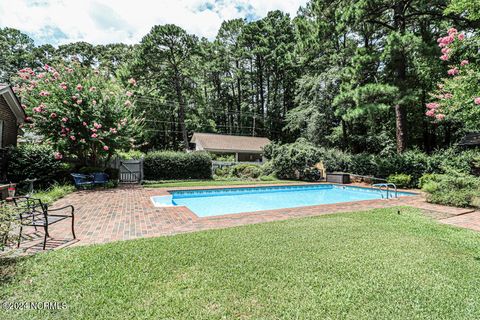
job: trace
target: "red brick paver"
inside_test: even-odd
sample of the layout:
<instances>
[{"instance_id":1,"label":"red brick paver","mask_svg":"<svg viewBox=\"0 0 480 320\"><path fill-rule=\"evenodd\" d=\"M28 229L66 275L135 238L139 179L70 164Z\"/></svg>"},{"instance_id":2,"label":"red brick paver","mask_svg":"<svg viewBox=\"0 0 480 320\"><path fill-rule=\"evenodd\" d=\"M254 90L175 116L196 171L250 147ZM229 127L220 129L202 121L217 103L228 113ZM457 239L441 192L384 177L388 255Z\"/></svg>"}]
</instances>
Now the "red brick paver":
<instances>
[{"instance_id":1,"label":"red brick paver","mask_svg":"<svg viewBox=\"0 0 480 320\"><path fill-rule=\"evenodd\" d=\"M475 212L468 213L461 215L456 216L441 220L442 223L453 225L460 227L471 229L476 231L480 231L480 211L473 211Z\"/></svg>"},{"instance_id":2,"label":"red brick paver","mask_svg":"<svg viewBox=\"0 0 480 320\"><path fill-rule=\"evenodd\" d=\"M168 194L167 190L180 189L205 189L205 187L191 188L164 188L150 189L137 186L125 186L114 189L75 192L56 202L52 207L59 207L64 205L71 204L75 207L75 228L77 236L77 241L71 241L70 225L68 219L52 226L50 230L49 248L63 247L69 245L84 245L147 237L153 237L208 229L221 228L301 217L320 215L341 212L357 211L388 207L408 205L426 210L445 213L449 216L458 216L469 210L429 204L425 202L422 195L385 200L373 200L273 210L234 214L219 216L199 218L186 207L154 207L151 201L151 196ZM31 250L38 251L40 247L38 243L44 231L31 234L33 241L24 241L21 247ZM451 220L451 224L458 225L460 220ZM480 231L480 213L476 217ZM468 218L465 214L456 218ZM243 186L231 186L237 188Z\"/></svg>"}]
</instances>

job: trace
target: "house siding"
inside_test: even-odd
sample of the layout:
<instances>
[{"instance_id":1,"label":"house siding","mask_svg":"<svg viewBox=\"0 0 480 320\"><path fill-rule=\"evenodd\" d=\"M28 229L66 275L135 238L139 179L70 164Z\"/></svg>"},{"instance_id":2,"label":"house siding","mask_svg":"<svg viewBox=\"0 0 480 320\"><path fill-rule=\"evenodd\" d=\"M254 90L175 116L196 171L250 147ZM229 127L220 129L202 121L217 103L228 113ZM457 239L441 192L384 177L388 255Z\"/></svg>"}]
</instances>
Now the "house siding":
<instances>
[{"instance_id":1,"label":"house siding","mask_svg":"<svg viewBox=\"0 0 480 320\"><path fill-rule=\"evenodd\" d=\"M0 95L0 120L4 120L3 129L3 136L2 138L3 144L0 148L2 148L13 145L16 145L17 141L18 128L16 118L14 114L8 105L4 97Z\"/></svg>"}]
</instances>

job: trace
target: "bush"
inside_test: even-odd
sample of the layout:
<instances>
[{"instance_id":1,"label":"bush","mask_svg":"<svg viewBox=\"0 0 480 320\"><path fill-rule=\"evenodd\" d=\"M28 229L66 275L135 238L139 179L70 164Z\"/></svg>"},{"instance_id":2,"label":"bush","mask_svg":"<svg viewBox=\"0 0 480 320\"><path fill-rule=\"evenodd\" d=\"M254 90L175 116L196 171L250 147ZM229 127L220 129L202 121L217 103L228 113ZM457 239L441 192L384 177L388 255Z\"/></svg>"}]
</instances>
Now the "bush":
<instances>
[{"instance_id":1,"label":"bush","mask_svg":"<svg viewBox=\"0 0 480 320\"><path fill-rule=\"evenodd\" d=\"M15 226L18 222L17 216L18 212L10 205L2 201L0 204L0 250L3 251L5 243L7 239L13 240L9 234L11 230L15 229Z\"/></svg>"},{"instance_id":2,"label":"bush","mask_svg":"<svg viewBox=\"0 0 480 320\"><path fill-rule=\"evenodd\" d=\"M436 180L438 174L425 173L419 180L418 185L418 187L421 189L423 189L424 186L429 183Z\"/></svg>"},{"instance_id":3,"label":"bush","mask_svg":"<svg viewBox=\"0 0 480 320\"><path fill-rule=\"evenodd\" d=\"M147 154L144 159L144 174L145 180L159 180L182 179L209 179L212 177L211 166L211 158L206 152L194 152L188 153L184 152L162 151L155 151Z\"/></svg>"},{"instance_id":4,"label":"bush","mask_svg":"<svg viewBox=\"0 0 480 320\"><path fill-rule=\"evenodd\" d=\"M237 164L239 165L232 166L230 169L231 174L230 175L235 177L242 178L246 178L255 179L259 177L262 173L260 166L252 164Z\"/></svg>"},{"instance_id":5,"label":"bush","mask_svg":"<svg viewBox=\"0 0 480 320\"><path fill-rule=\"evenodd\" d=\"M144 158L145 155L146 154L138 150L130 150L127 152L122 152L124 151L117 152L117 154L121 159L128 160L136 160Z\"/></svg>"},{"instance_id":6,"label":"bush","mask_svg":"<svg viewBox=\"0 0 480 320\"><path fill-rule=\"evenodd\" d=\"M428 193L427 197L427 201L438 204L448 205L460 207L465 207L478 205L478 198L480 194L480 179L471 175L457 171L450 171L445 174L438 174L425 179L422 190Z\"/></svg>"},{"instance_id":7,"label":"bush","mask_svg":"<svg viewBox=\"0 0 480 320\"><path fill-rule=\"evenodd\" d=\"M55 161L53 148L44 144L22 144L17 147L10 150L9 158L10 158L7 174L9 181L20 183L26 179L38 179L35 183L36 185L47 186L59 180L60 172L65 169L60 161L56 160Z\"/></svg>"},{"instance_id":8,"label":"bush","mask_svg":"<svg viewBox=\"0 0 480 320\"><path fill-rule=\"evenodd\" d=\"M281 145L277 144L271 144L265 148L265 156L270 159L270 162L277 176L282 179L291 179L310 180L314 179L316 169L313 168L316 163L322 161L328 171L346 171L351 161L351 155L340 150L334 149L319 148L304 139L299 139L294 143Z\"/></svg>"},{"instance_id":9,"label":"bush","mask_svg":"<svg viewBox=\"0 0 480 320\"><path fill-rule=\"evenodd\" d=\"M395 184L398 187L402 188L409 187L411 186L412 176L405 174L392 174L394 175L390 175L387 179L387 182Z\"/></svg>"},{"instance_id":10,"label":"bush","mask_svg":"<svg viewBox=\"0 0 480 320\"><path fill-rule=\"evenodd\" d=\"M50 204L63 197L70 193L74 192L75 191L75 187L71 185L64 185L56 184L43 191L35 192L32 197L42 200L43 203Z\"/></svg>"}]
</instances>

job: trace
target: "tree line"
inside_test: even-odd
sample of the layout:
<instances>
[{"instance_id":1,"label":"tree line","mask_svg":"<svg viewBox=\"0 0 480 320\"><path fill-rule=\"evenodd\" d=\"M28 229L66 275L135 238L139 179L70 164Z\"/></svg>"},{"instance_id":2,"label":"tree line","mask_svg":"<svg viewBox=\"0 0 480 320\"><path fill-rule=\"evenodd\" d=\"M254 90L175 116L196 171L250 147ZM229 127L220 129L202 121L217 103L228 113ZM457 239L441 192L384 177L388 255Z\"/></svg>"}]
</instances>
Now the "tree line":
<instances>
[{"instance_id":1,"label":"tree line","mask_svg":"<svg viewBox=\"0 0 480 320\"><path fill-rule=\"evenodd\" d=\"M292 142L301 137L320 146L341 148L346 151L380 153L402 152L409 148L417 148L430 152L440 147L455 143L465 132L461 122L433 121L425 116L426 107L437 84L445 74L449 66L439 63L440 50L435 40L453 26L466 33L475 34L480 23L478 5L470 1L378 0L361 1L335 0L313 0L300 9L294 18L280 11L269 12L266 17L255 21L236 19L223 22L215 38L210 40L189 34L177 25L157 25L135 45L118 44L98 45L80 42L57 46L47 45L36 46L31 38L17 30L9 28L0 29L0 82L10 82L18 69L58 63L74 58L83 65L103 68L122 81L133 78L138 82L134 97L136 108L145 115L144 128L138 143L139 149L181 149L187 146L191 134L195 131L254 136L265 136L280 142Z\"/></svg>"}]
</instances>

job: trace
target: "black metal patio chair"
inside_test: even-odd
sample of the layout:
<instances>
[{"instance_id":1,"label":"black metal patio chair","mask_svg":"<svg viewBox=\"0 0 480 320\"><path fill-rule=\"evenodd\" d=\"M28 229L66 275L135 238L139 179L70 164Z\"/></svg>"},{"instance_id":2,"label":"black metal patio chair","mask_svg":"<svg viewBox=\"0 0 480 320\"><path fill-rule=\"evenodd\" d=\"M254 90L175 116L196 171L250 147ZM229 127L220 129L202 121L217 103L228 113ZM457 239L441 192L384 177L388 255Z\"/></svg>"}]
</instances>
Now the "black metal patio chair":
<instances>
[{"instance_id":1,"label":"black metal patio chair","mask_svg":"<svg viewBox=\"0 0 480 320\"><path fill-rule=\"evenodd\" d=\"M48 208L48 205L43 203L40 199L25 197L15 197L13 200L18 209L18 220L20 227L18 242L17 247L21 246L20 245L23 227L28 226L33 226L36 231L38 226L44 228L44 232L43 251L46 247L47 237L49 237L48 227L53 224L71 217L71 226L73 239L77 239L74 230L74 207L70 205L59 208ZM65 210L64 214L60 214Z\"/></svg>"}]
</instances>

